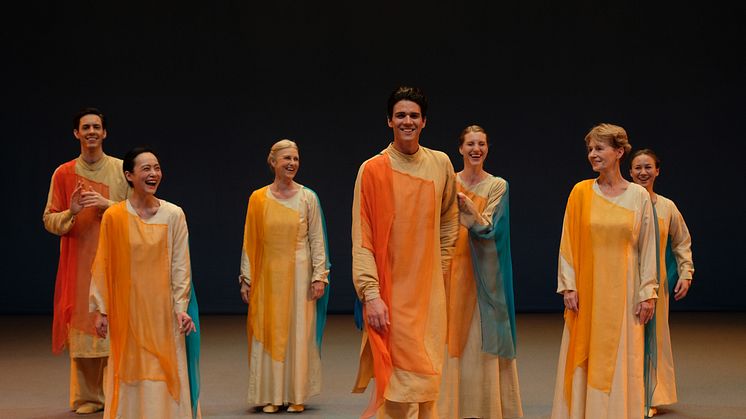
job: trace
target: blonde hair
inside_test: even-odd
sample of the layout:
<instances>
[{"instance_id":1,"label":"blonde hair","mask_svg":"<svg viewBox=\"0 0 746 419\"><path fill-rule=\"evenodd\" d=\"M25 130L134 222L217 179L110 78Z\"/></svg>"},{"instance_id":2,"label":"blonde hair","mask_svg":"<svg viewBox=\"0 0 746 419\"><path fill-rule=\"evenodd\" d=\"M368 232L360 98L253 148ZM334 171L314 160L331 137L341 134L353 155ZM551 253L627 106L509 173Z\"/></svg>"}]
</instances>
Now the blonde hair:
<instances>
[{"instance_id":1,"label":"blonde hair","mask_svg":"<svg viewBox=\"0 0 746 419\"><path fill-rule=\"evenodd\" d=\"M281 139L274 144L271 148L267 158L267 162L271 170L272 168L272 162L276 162L276 157L278 152L285 149L290 148L294 148L299 151L297 144L295 142L288 139Z\"/></svg>"},{"instance_id":2,"label":"blonde hair","mask_svg":"<svg viewBox=\"0 0 746 419\"><path fill-rule=\"evenodd\" d=\"M607 144L614 148L622 148L624 152L622 156L622 159L628 155L632 148L625 130L620 126L606 123L602 123L592 128L585 137L585 143L587 147L592 139L593 140Z\"/></svg>"},{"instance_id":3,"label":"blonde hair","mask_svg":"<svg viewBox=\"0 0 746 419\"><path fill-rule=\"evenodd\" d=\"M479 132L484 133L488 146L489 142L488 135L485 129L478 125L470 125L465 128L461 133L459 137L459 147L463 144L465 140L465 136L469 133L474 132Z\"/></svg>"}]
</instances>

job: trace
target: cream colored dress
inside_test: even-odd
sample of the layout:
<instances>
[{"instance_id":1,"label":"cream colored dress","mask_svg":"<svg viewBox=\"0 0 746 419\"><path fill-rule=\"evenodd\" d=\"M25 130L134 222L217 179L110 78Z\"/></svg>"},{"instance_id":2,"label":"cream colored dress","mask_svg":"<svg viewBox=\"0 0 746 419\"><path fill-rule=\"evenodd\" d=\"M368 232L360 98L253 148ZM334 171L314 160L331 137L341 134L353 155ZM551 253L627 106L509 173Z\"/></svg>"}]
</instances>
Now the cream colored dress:
<instances>
[{"instance_id":1,"label":"cream colored dress","mask_svg":"<svg viewBox=\"0 0 746 419\"><path fill-rule=\"evenodd\" d=\"M516 359L507 359L482 351L482 338L480 314L475 298L473 313L465 346L460 357L450 357L447 350L442 380L440 397L438 403L438 413L442 419L475 418L488 418L497 419L523 416L522 411ZM471 193L483 198L486 205L481 213L481 217L474 217L460 212L460 229L465 231L471 228L482 229L491 229L494 209L501 202L506 190L507 182L502 178L490 176L477 184L469 187L456 175L458 191ZM454 257L467 257L470 262L471 258L467 233L460 235L457 241Z\"/></svg>"},{"instance_id":2,"label":"cream colored dress","mask_svg":"<svg viewBox=\"0 0 746 419\"><path fill-rule=\"evenodd\" d=\"M652 406L658 406L676 403L677 398L674 365L668 319L669 315L669 286L674 284L668 284L665 259L667 245L669 240L677 263L677 271L679 279L692 279L694 270L692 259L691 244L691 237L683 217L674 202L658 194L655 205L659 224L661 273L660 280L659 297L656 309L657 363L656 387L653 395Z\"/></svg>"}]
</instances>

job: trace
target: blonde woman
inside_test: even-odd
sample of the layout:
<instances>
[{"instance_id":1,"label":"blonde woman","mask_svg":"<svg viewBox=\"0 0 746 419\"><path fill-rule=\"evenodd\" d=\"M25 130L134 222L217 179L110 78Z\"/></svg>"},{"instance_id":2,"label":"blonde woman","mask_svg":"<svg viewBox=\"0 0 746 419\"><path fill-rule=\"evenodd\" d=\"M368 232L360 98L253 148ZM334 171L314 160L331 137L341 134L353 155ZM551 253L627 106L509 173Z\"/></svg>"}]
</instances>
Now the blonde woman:
<instances>
[{"instance_id":1,"label":"blonde woman","mask_svg":"<svg viewBox=\"0 0 746 419\"><path fill-rule=\"evenodd\" d=\"M274 182L253 192L249 200L244 231L244 239L239 281L242 299L248 306L249 382L248 403L260 406L265 413L275 413L284 405L289 405L288 412L303 412L308 398L321 392L321 370L320 353L321 335L325 323L329 266L323 215L318 197L313 191L295 182L300 163L298 147L292 140L280 140L272 146L267 161L274 175Z\"/></svg>"},{"instance_id":2,"label":"blonde woman","mask_svg":"<svg viewBox=\"0 0 746 419\"><path fill-rule=\"evenodd\" d=\"M644 417L644 326L654 315L657 284L655 224L650 196L643 187L627 181L621 175L620 162L631 149L626 131L622 127L610 124L599 124L585 136L588 162L599 177L577 183L569 196L564 218L558 266L558 293L563 295L565 307L565 324L560 351L552 414L552 419L581 418L605 419L610 418L638 419Z\"/></svg>"},{"instance_id":3,"label":"blonde woman","mask_svg":"<svg viewBox=\"0 0 746 419\"><path fill-rule=\"evenodd\" d=\"M489 151L487 132L477 124L464 128L459 138L459 152L462 156L464 169L456 174L460 225L449 275L446 280L446 291L448 306L447 350L438 409L441 418L499 418L522 417L522 412L516 361L516 335L510 238L509 190L507 181L484 171L484 163Z\"/></svg>"}]
</instances>

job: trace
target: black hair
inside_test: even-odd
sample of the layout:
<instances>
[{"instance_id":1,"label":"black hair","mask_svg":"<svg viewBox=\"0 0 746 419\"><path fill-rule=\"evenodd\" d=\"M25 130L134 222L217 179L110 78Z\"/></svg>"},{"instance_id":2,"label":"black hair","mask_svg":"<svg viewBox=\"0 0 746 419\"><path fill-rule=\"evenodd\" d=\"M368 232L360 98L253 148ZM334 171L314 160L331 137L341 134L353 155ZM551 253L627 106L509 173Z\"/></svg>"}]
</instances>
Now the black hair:
<instances>
[{"instance_id":1,"label":"black hair","mask_svg":"<svg viewBox=\"0 0 746 419\"><path fill-rule=\"evenodd\" d=\"M87 107L80 110L74 115L73 122L73 130L79 130L80 121L84 116L89 115L97 115L101 120L102 127L105 131L106 127L106 119L104 115L101 111L96 108L91 107Z\"/></svg>"},{"instance_id":2,"label":"black hair","mask_svg":"<svg viewBox=\"0 0 746 419\"><path fill-rule=\"evenodd\" d=\"M146 153L150 153L157 157L157 155L154 150L147 146L136 146L130 150L126 153L123 159L123 173L129 172L130 173L134 173L134 166L136 157L141 154ZM133 187L133 183L128 180L127 181L130 187Z\"/></svg>"},{"instance_id":3,"label":"black hair","mask_svg":"<svg viewBox=\"0 0 746 419\"><path fill-rule=\"evenodd\" d=\"M428 103L427 99L424 93L419 87L400 86L394 89L389 97L387 105L387 116L389 120L391 120L393 112L394 105L400 101L407 100L415 103L420 106L421 113L423 118L426 118Z\"/></svg>"}]
</instances>

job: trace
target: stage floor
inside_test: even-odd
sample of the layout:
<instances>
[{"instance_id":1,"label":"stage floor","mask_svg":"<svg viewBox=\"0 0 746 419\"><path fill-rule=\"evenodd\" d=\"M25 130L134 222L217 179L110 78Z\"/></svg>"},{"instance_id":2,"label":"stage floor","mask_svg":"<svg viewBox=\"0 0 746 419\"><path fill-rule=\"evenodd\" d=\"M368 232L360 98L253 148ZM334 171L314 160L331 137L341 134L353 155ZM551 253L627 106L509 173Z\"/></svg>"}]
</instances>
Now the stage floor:
<instances>
[{"instance_id":1,"label":"stage floor","mask_svg":"<svg viewBox=\"0 0 746 419\"><path fill-rule=\"evenodd\" d=\"M723 419L746 418L746 313L671 313L671 330L676 367L679 403L660 410L660 419ZM51 318L47 316L0 316L0 418L100 418L102 413L79 416L67 410L68 398L69 360L66 355L57 357L50 353ZM204 418L238 418L265 414L253 412L245 402L247 387L247 360L244 316L211 315L202 317L201 405ZM337 418L357 418L368 400L368 395L351 394L350 390L356 375L360 336L349 315L330 315L322 349L323 377L324 389L322 394L309 400L306 411L302 415L279 412L272 417ZM549 418L557 360L563 324L562 314L519 314L517 318L518 330L518 367L525 418Z\"/></svg>"}]
</instances>

